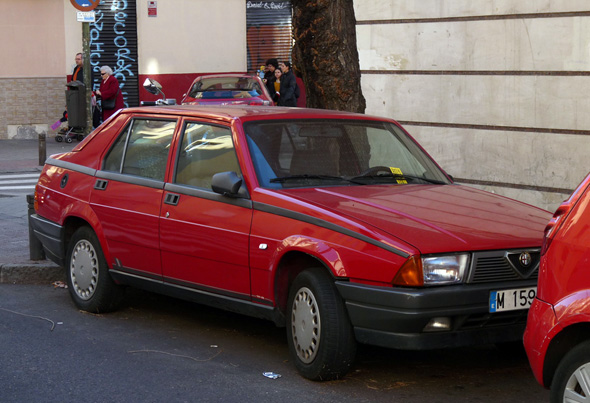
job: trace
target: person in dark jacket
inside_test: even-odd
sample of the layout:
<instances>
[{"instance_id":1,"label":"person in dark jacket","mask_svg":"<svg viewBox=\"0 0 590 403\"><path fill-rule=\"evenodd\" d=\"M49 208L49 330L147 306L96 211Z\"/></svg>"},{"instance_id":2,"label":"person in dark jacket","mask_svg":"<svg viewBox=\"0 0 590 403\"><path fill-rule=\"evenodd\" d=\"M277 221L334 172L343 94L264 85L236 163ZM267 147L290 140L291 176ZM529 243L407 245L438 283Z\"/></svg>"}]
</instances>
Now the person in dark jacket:
<instances>
[{"instance_id":1,"label":"person in dark jacket","mask_svg":"<svg viewBox=\"0 0 590 403\"><path fill-rule=\"evenodd\" d=\"M275 70L279 69L278 68L278 60L275 58L271 58L266 61L266 67L265 74L263 80L271 96L274 96Z\"/></svg>"},{"instance_id":2,"label":"person in dark jacket","mask_svg":"<svg viewBox=\"0 0 590 403\"><path fill-rule=\"evenodd\" d=\"M291 70L291 66L290 62L287 61L279 63L279 67L282 72L280 83L280 95L279 99L278 106L282 106L297 107L297 99L296 95L297 89L296 77Z\"/></svg>"}]
</instances>

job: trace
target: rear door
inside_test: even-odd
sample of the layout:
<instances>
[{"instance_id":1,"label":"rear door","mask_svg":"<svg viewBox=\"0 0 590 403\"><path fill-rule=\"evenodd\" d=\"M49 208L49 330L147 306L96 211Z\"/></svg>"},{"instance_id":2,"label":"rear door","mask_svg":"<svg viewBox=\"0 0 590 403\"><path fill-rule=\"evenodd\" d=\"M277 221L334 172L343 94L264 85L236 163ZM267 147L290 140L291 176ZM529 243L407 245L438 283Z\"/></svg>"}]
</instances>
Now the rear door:
<instances>
[{"instance_id":1,"label":"rear door","mask_svg":"<svg viewBox=\"0 0 590 403\"><path fill-rule=\"evenodd\" d=\"M138 118L131 120L121 132L103 161L102 169L98 172L91 198L91 204L103 228L112 261L108 263L118 270L161 280L162 273L159 246L159 220L166 170L169 162L171 145L177 123L176 119Z\"/></svg>"}]
</instances>

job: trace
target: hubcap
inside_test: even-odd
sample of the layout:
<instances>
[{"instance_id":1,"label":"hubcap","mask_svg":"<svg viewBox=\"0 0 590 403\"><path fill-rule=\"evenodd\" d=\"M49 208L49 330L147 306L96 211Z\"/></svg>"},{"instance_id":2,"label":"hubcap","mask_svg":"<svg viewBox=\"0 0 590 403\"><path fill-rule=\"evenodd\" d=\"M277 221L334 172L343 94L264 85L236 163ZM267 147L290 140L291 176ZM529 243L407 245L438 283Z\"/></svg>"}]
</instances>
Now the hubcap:
<instances>
[{"instance_id":1,"label":"hubcap","mask_svg":"<svg viewBox=\"0 0 590 403\"><path fill-rule=\"evenodd\" d=\"M312 292L307 287L302 287L298 292L293 302L291 323L293 342L298 356L301 361L307 364L312 362L316 357L320 343L321 327L320 315L316 300Z\"/></svg>"},{"instance_id":2,"label":"hubcap","mask_svg":"<svg viewBox=\"0 0 590 403\"><path fill-rule=\"evenodd\" d=\"M95 292L98 279L98 263L96 251L91 243L86 240L79 240L75 246L72 255L70 265L70 274L74 291L81 299L86 300L90 299Z\"/></svg>"},{"instance_id":3,"label":"hubcap","mask_svg":"<svg viewBox=\"0 0 590 403\"><path fill-rule=\"evenodd\" d=\"M581 366L572 374L565 387L563 401L566 402L590 402L590 364L585 364Z\"/></svg>"}]
</instances>

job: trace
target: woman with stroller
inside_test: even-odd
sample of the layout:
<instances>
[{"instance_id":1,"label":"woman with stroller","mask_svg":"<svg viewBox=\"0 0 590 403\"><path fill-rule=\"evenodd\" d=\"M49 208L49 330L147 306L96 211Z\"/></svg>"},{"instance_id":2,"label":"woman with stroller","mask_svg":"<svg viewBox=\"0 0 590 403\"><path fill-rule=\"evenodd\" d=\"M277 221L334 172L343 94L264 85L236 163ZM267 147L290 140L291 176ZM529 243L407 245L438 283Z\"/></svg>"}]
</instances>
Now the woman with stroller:
<instances>
[{"instance_id":1,"label":"woman with stroller","mask_svg":"<svg viewBox=\"0 0 590 403\"><path fill-rule=\"evenodd\" d=\"M124 108L124 101L122 93L119 87L119 82L113 75L112 69L108 66L104 66L100 67L101 77L100 89L95 94L101 97L102 117L103 122L120 109Z\"/></svg>"}]
</instances>

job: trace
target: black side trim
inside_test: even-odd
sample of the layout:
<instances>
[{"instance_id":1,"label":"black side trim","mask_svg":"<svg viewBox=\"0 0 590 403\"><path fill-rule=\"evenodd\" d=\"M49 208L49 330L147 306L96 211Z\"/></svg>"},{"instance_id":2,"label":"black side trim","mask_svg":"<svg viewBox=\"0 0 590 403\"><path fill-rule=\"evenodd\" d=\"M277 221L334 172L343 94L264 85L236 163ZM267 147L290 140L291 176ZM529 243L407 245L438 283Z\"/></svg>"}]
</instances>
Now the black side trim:
<instances>
[{"instance_id":1,"label":"black side trim","mask_svg":"<svg viewBox=\"0 0 590 403\"><path fill-rule=\"evenodd\" d=\"M100 170L101 171L96 171L96 177L106 179L143 186L158 189L164 189L164 183L165 182L148 178L113 172L104 171Z\"/></svg>"},{"instance_id":2,"label":"black side trim","mask_svg":"<svg viewBox=\"0 0 590 403\"><path fill-rule=\"evenodd\" d=\"M62 267L65 261L65 251L63 239L63 226L46 219L36 214L32 214L30 217L29 222L37 239L41 242L48 258Z\"/></svg>"},{"instance_id":3,"label":"black side trim","mask_svg":"<svg viewBox=\"0 0 590 403\"><path fill-rule=\"evenodd\" d=\"M45 163L49 165L53 165L54 166L59 167L73 171L78 172L92 176L96 174L97 170L81 165L52 158L48 158Z\"/></svg>"},{"instance_id":4,"label":"black side trim","mask_svg":"<svg viewBox=\"0 0 590 403\"><path fill-rule=\"evenodd\" d=\"M369 237L343 227L321 219L304 214L258 202L253 202L254 209L260 211L304 222L334 231L368 243L388 251L405 258L409 258L410 254L394 247L378 241Z\"/></svg>"},{"instance_id":5,"label":"black side trim","mask_svg":"<svg viewBox=\"0 0 590 403\"><path fill-rule=\"evenodd\" d=\"M167 283L160 281L130 274L115 270L111 270L110 273L114 280L122 284L129 285L149 291L205 305L242 314L253 317L272 321L278 326L285 326L285 320L284 316L276 307L257 304L243 299L233 298L229 296L216 294L203 290L197 289L183 285Z\"/></svg>"},{"instance_id":6,"label":"black side trim","mask_svg":"<svg viewBox=\"0 0 590 403\"><path fill-rule=\"evenodd\" d=\"M177 193L182 195L186 195L233 205L250 209L252 209L253 204L250 199L242 198L234 198L225 196L214 192L210 190L200 189L188 186L170 183L166 183L164 187L166 191Z\"/></svg>"}]
</instances>

